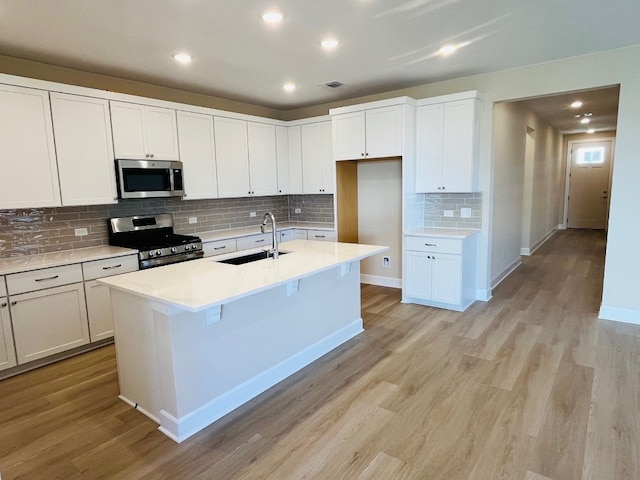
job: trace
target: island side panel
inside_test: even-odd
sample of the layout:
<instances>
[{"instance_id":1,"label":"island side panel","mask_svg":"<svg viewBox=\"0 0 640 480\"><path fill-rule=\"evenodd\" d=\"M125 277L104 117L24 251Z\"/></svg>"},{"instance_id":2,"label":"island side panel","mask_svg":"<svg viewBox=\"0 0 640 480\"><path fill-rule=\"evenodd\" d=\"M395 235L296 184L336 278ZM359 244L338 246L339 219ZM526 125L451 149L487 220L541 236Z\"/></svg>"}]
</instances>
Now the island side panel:
<instances>
[{"instance_id":1,"label":"island side panel","mask_svg":"<svg viewBox=\"0 0 640 480\"><path fill-rule=\"evenodd\" d=\"M173 316L155 312L157 350L164 355L159 361L162 402L160 415L162 431L176 441L182 441L346 341L362 331L362 324L360 303L359 262L353 262L348 273L344 267L339 267L299 280L297 292L288 295L293 288L283 285L222 306L220 321L207 325L205 312L195 313L186 312Z\"/></svg>"}]
</instances>

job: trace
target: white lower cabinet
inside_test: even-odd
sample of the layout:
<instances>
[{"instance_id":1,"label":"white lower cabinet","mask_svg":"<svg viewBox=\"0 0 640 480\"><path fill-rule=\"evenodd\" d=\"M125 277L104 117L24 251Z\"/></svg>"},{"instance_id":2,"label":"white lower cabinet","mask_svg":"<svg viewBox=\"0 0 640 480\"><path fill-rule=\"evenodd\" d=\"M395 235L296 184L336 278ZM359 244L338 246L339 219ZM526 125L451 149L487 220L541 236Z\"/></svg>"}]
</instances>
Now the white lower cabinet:
<instances>
[{"instance_id":1,"label":"white lower cabinet","mask_svg":"<svg viewBox=\"0 0 640 480\"><path fill-rule=\"evenodd\" d=\"M308 238L307 230L305 229L294 229L293 232L293 238L297 240L307 240Z\"/></svg>"},{"instance_id":2,"label":"white lower cabinet","mask_svg":"<svg viewBox=\"0 0 640 480\"><path fill-rule=\"evenodd\" d=\"M9 368L14 367L16 364L15 350L13 340L13 335L9 310L8 299L5 297L0 297L0 371ZM4 278L0 277L0 278L4 286Z\"/></svg>"},{"instance_id":3,"label":"white lower cabinet","mask_svg":"<svg viewBox=\"0 0 640 480\"><path fill-rule=\"evenodd\" d=\"M14 331L17 357L18 364L22 364L68 350L89 343L89 335L83 282L41 290L10 296L12 322Z\"/></svg>"},{"instance_id":4,"label":"white lower cabinet","mask_svg":"<svg viewBox=\"0 0 640 480\"><path fill-rule=\"evenodd\" d=\"M321 230L310 229L306 231L308 240L325 241L330 242L334 242L337 240L335 231Z\"/></svg>"},{"instance_id":5,"label":"white lower cabinet","mask_svg":"<svg viewBox=\"0 0 640 480\"><path fill-rule=\"evenodd\" d=\"M405 238L406 247L405 258L405 275L403 291L403 301L410 303L417 303L460 311L464 310L476 299L475 288L475 235L463 238L451 238L416 236L409 236Z\"/></svg>"},{"instance_id":6,"label":"white lower cabinet","mask_svg":"<svg viewBox=\"0 0 640 480\"><path fill-rule=\"evenodd\" d=\"M289 230L284 230L279 232L279 242L285 242L290 241L295 239L294 235L294 231L291 229L287 229Z\"/></svg>"},{"instance_id":7,"label":"white lower cabinet","mask_svg":"<svg viewBox=\"0 0 640 480\"><path fill-rule=\"evenodd\" d=\"M226 239L217 241L209 242L203 242L203 247L204 257L208 257L223 254L235 252L237 250L236 239L232 238L233 239Z\"/></svg>"}]
</instances>

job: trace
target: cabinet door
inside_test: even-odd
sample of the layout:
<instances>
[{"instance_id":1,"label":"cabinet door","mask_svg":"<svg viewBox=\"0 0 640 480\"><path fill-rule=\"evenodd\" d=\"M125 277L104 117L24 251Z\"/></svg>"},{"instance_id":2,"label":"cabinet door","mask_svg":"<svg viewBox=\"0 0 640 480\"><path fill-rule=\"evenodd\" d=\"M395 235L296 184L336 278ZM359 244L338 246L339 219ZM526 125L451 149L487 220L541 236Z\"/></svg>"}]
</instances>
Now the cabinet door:
<instances>
[{"instance_id":1,"label":"cabinet door","mask_svg":"<svg viewBox=\"0 0 640 480\"><path fill-rule=\"evenodd\" d=\"M333 145L335 156L335 160L352 160L364 158L366 154L365 135L365 111L334 115L331 120L332 128Z\"/></svg>"},{"instance_id":2,"label":"cabinet door","mask_svg":"<svg viewBox=\"0 0 640 480\"><path fill-rule=\"evenodd\" d=\"M31 89L1 85L0 93L0 209L7 209L60 206L60 195L49 98L47 92Z\"/></svg>"},{"instance_id":3,"label":"cabinet door","mask_svg":"<svg viewBox=\"0 0 640 480\"><path fill-rule=\"evenodd\" d=\"M220 197L246 197L250 194L248 155L247 136L247 121L218 117L214 117L215 149L218 178L218 191Z\"/></svg>"},{"instance_id":4,"label":"cabinet door","mask_svg":"<svg viewBox=\"0 0 640 480\"><path fill-rule=\"evenodd\" d=\"M10 317L7 298L0 298L0 371L11 367L16 366L16 361Z\"/></svg>"},{"instance_id":5,"label":"cabinet door","mask_svg":"<svg viewBox=\"0 0 640 480\"><path fill-rule=\"evenodd\" d=\"M62 200L64 206L79 205L96 205L116 203L117 199L109 106L108 101L94 98L56 93L51 93L51 103Z\"/></svg>"},{"instance_id":6,"label":"cabinet door","mask_svg":"<svg viewBox=\"0 0 640 480\"><path fill-rule=\"evenodd\" d=\"M288 132L288 128L284 126L276 126L276 146L277 168L277 178L278 194L289 194L289 155L288 151L289 147Z\"/></svg>"},{"instance_id":7,"label":"cabinet door","mask_svg":"<svg viewBox=\"0 0 640 480\"><path fill-rule=\"evenodd\" d=\"M366 110L366 158L377 158L402 156L402 105Z\"/></svg>"},{"instance_id":8,"label":"cabinet door","mask_svg":"<svg viewBox=\"0 0 640 480\"><path fill-rule=\"evenodd\" d=\"M180 158L184 165L185 200L218 198L218 191L215 152L213 117L209 115L205 115L180 111L177 115Z\"/></svg>"},{"instance_id":9,"label":"cabinet door","mask_svg":"<svg viewBox=\"0 0 640 480\"><path fill-rule=\"evenodd\" d=\"M144 121L146 137L146 154L149 154L149 158L157 160L168 160L179 161L176 115L175 110L155 107L145 107L144 112L145 114Z\"/></svg>"},{"instance_id":10,"label":"cabinet door","mask_svg":"<svg viewBox=\"0 0 640 480\"><path fill-rule=\"evenodd\" d=\"M147 155L145 140L144 113L144 107L141 105L111 101L110 103L113 138L114 150L115 158L122 159L147 159Z\"/></svg>"},{"instance_id":11,"label":"cabinet door","mask_svg":"<svg viewBox=\"0 0 640 480\"><path fill-rule=\"evenodd\" d=\"M413 251L406 251L406 283L405 287L407 296L425 300L431 300L432 282L432 268L433 264L429 253Z\"/></svg>"},{"instance_id":12,"label":"cabinet door","mask_svg":"<svg viewBox=\"0 0 640 480\"><path fill-rule=\"evenodd\" d=\"M301 126L301 146L302 154L303 194L313 194L322 193L323 189L323 153L322 149L323 137L323 128L321 123L315 123L311 124L306 124Z\"/></svg>"},{"instance_id":13,"label":"cabinet door","mask_svg":"<svg viewBox=\"0 0 640 480\"><path fill-rule=\"evenodd\" d=\"M83 283L78 283L70 285L17 295L11 297L11 309L18 363L22 364L83 345L89 343L89 336Z\"/></svg>"},{"instance_id":14,"label":"cabinet door","mask_svg":"<svg viewBox=\"0 0 640 480\"><path fill-rule=\"evenodd\" d=\"M90 338L91 342L102 340L114 336L114 326L111 303L110 291L109 287L100 284L95 281L84 282L89 326Z\"/></svg>"},{"instance_id":15,"label":"cabinet door","mask_svg":"<svg viewBox=\"0 0 640 480\"><path fill-rule=\"evenodd\" d=\"M273 125L252 122L248 122L247 126L248 142L249 168L249 175L251 195L261 196L270 195L274 195L278 193L278 185L275 126Z\"/></svg>"},{"instance_id":16,"label":"cabinet door","mask_svg":"<svg viewBox=\"0 0 640 480\"><path fill-rule=\"evenodd\" d=\"M431 299L436 302L455 304L461 304L461 256L450 254L432 254L432 286Z\"/></svg>"},{"instance_id":17,"label":"cabinet door","mask_svg":"<svg viewBox=\"0 0 640 480\"><path fill-rule=\"evenodd\" d=\"M443 132L443 187L446 192L471 192L475 189L473 183L474 177L474 155L475 103L473 99L446 103L444 109Z\"/></svg>"},{"instance_id":18,"label":"cabinet door","mask_svg":"<svg viewBox=\"0 0 640 480\"><path fill-rule=\"evenodd\" d=\"M294 231L290 229L279 232L279 242L285 242L289 241L294 240L295 236L294 235Z\"/></svg>"},{"instance_id":19,"label":"cabinet door","mask_svg":"<svg viewBox=\"0 0 640 480\"><path fill-rule=\"evenodd\" d=\"M444 107L443 103L418 107L416 113L416 191L425 193L434 192L442 192L443 138L443 127Z\"/></svg>"},{"instance_id":20,"label":"cabinet door","mask_svg":"<svg viewBox=\"0 0 640 480\"><path fill-rule=\"evenodd\" d=\"M305 229L294 229L293 232L294 239L299 240L297 239L306 240L308 239L307 230Z\"/></svg>"},{"instance_id":21,"label":"cabinet door","mask_svg":"<svg viewBox=\"0 0 640 480\"><path fill-rule=\"evenodd\" d=\"M288 156L289 166L288 170L289 180L289 194L303 194L303 175L302 156L301 133L301 126L293 126L288 128Z\"/></svg>"},{"instance_id":22,"label":"cabinet door","mask_svg":"<svg viewBox=\"0 0 640 480\"><path fill-rule=\"evenodd\" d=\"M323 122L321 125L322 147L322 193L334 193L335 177L335 161L333 156L332 141L332 126L331 122Z\"/></svg>"},{"instance_id":23,"label":"cabinet door","mask_svg":"<svg viewBox=\"0 0 640 480\"><path fill-rule=\"evenodd\" d=\"M308 240L324 241L329 242L336 242L336 231L319 230L315 230L311 229L307 231L307 236Z\"/></svg>"}]
</instances>

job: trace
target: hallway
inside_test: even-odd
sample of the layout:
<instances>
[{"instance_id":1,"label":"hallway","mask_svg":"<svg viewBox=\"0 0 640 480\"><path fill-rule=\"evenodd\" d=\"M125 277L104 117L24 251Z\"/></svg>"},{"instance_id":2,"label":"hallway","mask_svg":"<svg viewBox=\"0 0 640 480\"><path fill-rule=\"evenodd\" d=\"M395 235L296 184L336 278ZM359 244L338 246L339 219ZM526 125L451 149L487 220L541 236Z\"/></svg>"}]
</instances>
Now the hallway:
<instances>
[{"instance_id":1,"label":"hallway","mask_svg":"<svg viewBox=\"0 0 640 480\"><path fill-rule=\"evenodd\" d=\"M213 426L178 445L156 430L155 424L117 399L117 380L113 346L0 382L0 468L3 480L52 478L77 479L285 479L554 480L640 479L640 424L637 417L640 395L640 327L598 320L605 246L603 231L559 231L496 289L490 303L477 302L464 313L399 303L399 290L363 285L362 304L365 332L288 379Z\"/></svg>"}]
</instances>

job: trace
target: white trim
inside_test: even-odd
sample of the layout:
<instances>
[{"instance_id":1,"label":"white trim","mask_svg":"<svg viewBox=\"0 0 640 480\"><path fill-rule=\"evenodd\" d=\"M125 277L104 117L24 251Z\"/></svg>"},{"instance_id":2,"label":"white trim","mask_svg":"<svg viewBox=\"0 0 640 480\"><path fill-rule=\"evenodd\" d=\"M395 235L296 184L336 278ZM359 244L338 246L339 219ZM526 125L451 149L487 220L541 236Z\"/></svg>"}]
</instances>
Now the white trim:
<instances>
[{"instance_id":1,"label":"white trim","mask_svg":"<svg viewBox=\"0 0 640 480\"><path fill-rule=\"evenodd\" d=\"M455 101L473 98L483 100L483 96L478 90L472 90L468 91L451 94L443 95L432 97L420 99L416 101L416 106L421 106L434 104L439 103Z\"/></svg>"},{"instance_id":2,"label":"white trim","mask_svg":"<svg viewBox=\"0 0 640 480\"><path fill-rule=\"evenodd\" d=\"M482 289L478 289L477 291L476 289L476 299L480 301L487 302L492 299L492 291L491 289L487 290Z\"/></svg>"},{"instance_id":3,"label":"white trim","mask_svg":"<svg viewBox=\"0 0 640 480\"><path fill-rule=\"evenodd\" d=\"M118 398L149 418L155 422L155 423L159 424L161 423L159 418L149 412L132 401L120 394Z\"/></svg>"},{"instance_id":4,"label":"white trim","mask_svg":"<svg viewBox=\"0 0 640 480\"><path fill-rule=\"evenodd\" d=\"M640 310L626 308L601 305L598 318L602 319L633 324L640 324Z\"/></svg>"},{"instance_id":5,"label":"white trim","mask_svg":"<svg viewBox=\"0 0 640 480\"><path fill-rule=\"evenodd\" d=\"M176 418L164 410L160 410L161 422L160 431L178 443L183 441L283 380L347 341L364 331L362 317L349 324L283 361L268 369L183 416Z\"/></svg>"},{"instance_id":6,"label":"white trim","mask_svg":"<svg viewBox=\"0 0 640 480\"><path fill-rule=\"evenodd\" d=\"M548 240L555 234L558 228L557 226L554 226L544 237L535 244L534 244L533 248L520 248L520 255L528 256L532 255L536 251Z\"/></svg>"},{"instance_id":7,"label":"white trim","mask_svg":"<svg viewBox=\"0 0 640 480\"><path fill-rule=\"evenodd\" d=\"M376 275L362 274L360 276L360 282L367 284L387 287L394 288L402 288L402 278L395 278Z\"/></svg>"},{"instance_id":8,"label":"white trim","mask_svg":"<svg viewBox=\"0 0 640 480\"><path fill-rule=\"evenodd\" d=\"M416 99L406 96L399 97L375 101L333 108L328 111L330 116L347 113L358 112L370 109L387 107L399 105L410 105L414 106L416 103Z\"/></svg>"},{"instance_id":9,"label":"white trim","mask_svg":"<svg viewBox=\"0 0 640 480\"><path fill-rule=\"evenodd\" d=\"M520 258L517 259L505 269L505 270L492 280L492 284L491 288L494 289L506 278L522 264L522 262Z\"/></svg>"}]
</instances>

